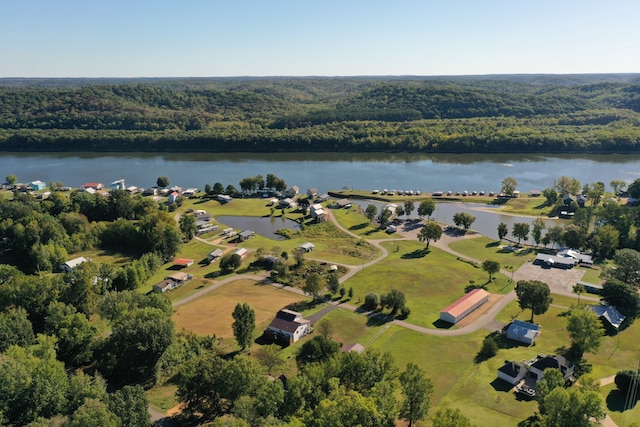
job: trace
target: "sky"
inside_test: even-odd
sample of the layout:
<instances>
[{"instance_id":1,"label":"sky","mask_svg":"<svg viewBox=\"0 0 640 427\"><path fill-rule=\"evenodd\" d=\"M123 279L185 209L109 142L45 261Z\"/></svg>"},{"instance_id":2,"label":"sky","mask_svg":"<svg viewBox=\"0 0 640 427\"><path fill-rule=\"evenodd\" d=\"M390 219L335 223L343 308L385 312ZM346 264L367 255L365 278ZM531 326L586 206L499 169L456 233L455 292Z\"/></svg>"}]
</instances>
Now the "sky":
<instances>
[{"instance_id":1,"label":"sky","mask_svg":"<svg viewBox=\"0 0 640 427\"><path fill-rule=\"evenodd\" d=\"M640 73L640 0L339 0L0 0L0 77L203 77L248 76L467 75L500 74Z\"/></svg>"}]
</instances>

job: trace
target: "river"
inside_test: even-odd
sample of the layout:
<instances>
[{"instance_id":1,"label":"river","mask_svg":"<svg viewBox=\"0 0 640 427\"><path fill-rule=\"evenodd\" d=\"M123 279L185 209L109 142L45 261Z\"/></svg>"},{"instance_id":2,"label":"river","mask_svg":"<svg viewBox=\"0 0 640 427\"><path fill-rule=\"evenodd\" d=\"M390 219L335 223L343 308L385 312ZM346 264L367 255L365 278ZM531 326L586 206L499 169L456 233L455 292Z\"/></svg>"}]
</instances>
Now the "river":
<instances>
[{"instance_id":1,"label":"river","mask_svg":"<svg viewBox=\"0 0 640 427\"><path fill-rule=\"evenodd\" d=\"M88 181L108 184L118 179L125 179L127 184L142 187L154 186L158 176L168 176L172 185L203 188L205 184L222 183L225 187L229 184L239 187L239 181L244 177L272 173L286 180L289 185L297 185L302 191L315 186L321 193L345 188L368 190L378 189L419 190L423 192L441 191L499 191L504 177L515 177L518 182L518 190L524 193L535 189L540 190L552 186L557 178L563 175L578 179L581 183L604 182L607 186L613 179L631 182L640 176L640 154L628 155L539 155L517 154L430 154L408 153L223 153L134 153L119 154L69 153L0 153L0 179L12 174L17 175L20 182L28 182L36 180L61 182L68 186L77 187Z\"/></svg>"}]
</instances>

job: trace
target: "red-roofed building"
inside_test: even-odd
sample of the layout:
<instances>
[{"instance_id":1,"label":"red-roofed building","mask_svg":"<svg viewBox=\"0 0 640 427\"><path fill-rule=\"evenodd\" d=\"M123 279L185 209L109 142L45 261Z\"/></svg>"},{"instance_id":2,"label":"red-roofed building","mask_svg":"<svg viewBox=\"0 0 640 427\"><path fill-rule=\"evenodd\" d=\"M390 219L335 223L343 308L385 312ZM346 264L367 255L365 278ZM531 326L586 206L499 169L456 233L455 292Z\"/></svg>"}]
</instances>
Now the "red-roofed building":
<instances>
[{"instance_id":1,"label":"red-roofed building","mask_svg":"<svg viewBox=\"0 0 640 427\"><path fill-rule=\"evenodd\" d=\"M182 267L188 267L192 265L193 265L194 261L193 259L187 259L179 258L174 260L174 265Z\"/></svg>"},{"instance_id":2,"label":"red-roofed building","mask_svg":"<svg viewBox=\"0 0 640 427\"><path fill-rule=\"evenodd\" d=\"M489 293L482 289L474 289L474 290L465 295L444 309L440 313L440 319L454 324L472 312L483 304L488 301Z\"/></svg>"},{"instance_id":3,"label":"red-roofed building","mask_svg":"<svg viewBox=\"0 0 640 427\"><path fill-rule=\"evenodd\" d=\"M82 189L86 189L91 188L95 190L99 190L103 188L103 184L102 183L94 182L85 182L81 187Z\"/></svg>"}]
</instances>

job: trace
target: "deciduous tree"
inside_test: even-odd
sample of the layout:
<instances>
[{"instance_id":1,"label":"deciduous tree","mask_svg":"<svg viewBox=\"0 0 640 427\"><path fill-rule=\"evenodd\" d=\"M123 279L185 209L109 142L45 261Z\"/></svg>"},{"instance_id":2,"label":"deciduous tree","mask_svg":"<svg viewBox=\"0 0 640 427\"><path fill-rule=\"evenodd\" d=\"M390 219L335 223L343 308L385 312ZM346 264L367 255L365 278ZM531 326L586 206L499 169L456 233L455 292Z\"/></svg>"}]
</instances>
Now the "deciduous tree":
<instances>
[{"instance_id":1,"label":"deciduous tree","mask_svg":"<svg viewBox=\"0 0 640 427\"><path fill-rule=\"evenodd\" d=\"M436 208L436 206L435 202L431 199L426 199L419 204L418 209L418 214L420 218L427 216L429 219L431 215L432 215Z\"/></svg>"},{"instance_id":2,"label":"deciduous tree","mask_svg":"<svg viewBox=\"0 0 640 427\"><path fill-rule=\"evenodd\" d=\"M304 286L303 291L311 296L314 300L318 298L323 290L325 289L324 278L319 274L314 272L310 274L306 277Z\"/></svg>"},{"instance_id":3,"label":"deciduous tree","mask_svg":"<svg viewBox=\"0 0 640 427\"><path fill-rule=\"evenodd\" d=\"M431 380L427 378L422 369L413 363L408 363L405 371L401 373L399 379L403 396L404 398L401 405L399 417L403 419L407 420L410 427L416 422L426 417L429 409L431 396L433 392L433 384Z\"/></svg>"},{"instance_id":4,"label":"deciduous tree","mask_svg":"<svg viewBox=\"0 0 640 427\"><path fill-rule=\"evenodd\" d=\"M500 243L507 235L508 233L508 225L502 222L500 223L499 224L497 229Z\"/></svg>"},{"instance_id":5,"label":"deciduous tree","mask_svg":"<svg viewBox=\"0 0 640 427\"><path fill-rule=\"evenodd\" d=\"M520 307L523 309L531 309L532 312L530 320L532 324L534 319L534 314L542 314L546 312L553 300L550 295L550 290L548 285L540 281L534 280L529 281L522 280L518 281L515 289L519 302Z\"/></svg>"},{"instance_id":6,"label":"deciduous tree","mask_svg":"<svg viewBox=\"0 0 640 427\"><path fill-rule=\"evenodd\" d=\"M530 231L529 224L527 223L521 222L517 222L513 224L512 235L518 239L518 245L520 244L521 240L526 240L528 237Z\"/></svg>"},{"instance_id":7,"label":"deciduous tree","mask_svg":"<svg viewBox=\"0 0 640 427\"><path fill-rule=\"evenodd\" d=\"M466 230L468 230L475 220L476 218L475 216L469 213L465 212L458 212L453 215L453 219L454 223L457 227L462 227Z\"/></svg>"},{"instance_id":8,"label":"deciduous tree","mask_svg":"<svg viewBox=\"0 0 640 427\"><path fill-rule=\"evenodd\" d=\"M518 182L515 178L511 177L507 177L503 179L502 184L501 193L509 196L513 196L516 190Z\"/></svg>"},{"instance_id":9,"label":"deciduous tree","mask_svg":"<svg viewBox=\"0 0 640 427\"><path fill-rule=\"evenodd\" d=\"M495 274L497 274L500 270L500 264L498 261L492 260L485 260L482 264L482 269L489 274L489 281L490 283L493 279Z\"/></svg>"},{"instance_id":10,"label":"deciduous tree","mask_svg":"<svg viewBox=\"0 0 640 427\"><path fill-rule=\"evenodd\" d=\"M426 248L428 249L431 241L433 240L434 242L440 239L443 229L436 223L431 221L424 225L418 234L418 239L422 242L426 242Z\"/></svg>"},{"instance_id":11,"label":"deciduous tree","mask_svg":"<svg viewBox=\"0 0 640 427\"><path fill-rule=\"evenodd\" d=\"M598 316L591 310L587 308L583 309L579 308L572 311L567 322L567 330L572 340L573 344L572 348L580 360L585 352L593 353L598 351L602 344L604 333L604 329Z\"/></svg>"},{"instance_id":12,"label":"deciduous tree","mask_svg":"<svg viewBox=\"0 0 640 427\"><path fill-rule=\"evenodd\" d=\"M471 421L465 416L462 413L458 408L445 408L445 409L437 411L432 418L433 427L472 427Z\"/></svg>"},{"instance_id":13,"label":"deciduous tree","mask_svg":"<svg viewBox=\"0 0 640 427\"><path fill-rule=\"evenodd\" d=\"M378 212L376 205L372 204L368 204L365 210L365 215L369 221L373 221L376 216Z\"/></svg>"},{"instance_id":14,"label":"deciduous tree","mask_svg":"<svg viewBox=\"0 0 640 427\"><path fill-rule=\"evenodd\" d=\"M169 178L165 176L162 176L158 177L156 182L157 186L161 188L165 188L169 186L170 184Z\"/></svg>"},{"instance_id":15,"label":"deciduous tree","mask_svg":"<svg viewBox=\"0 0 640 427\"><path fill-rule=\"evenodd\" d=\"M282 366L284 362L281 355L281 349L279 345L273 344L270 344L259 347L254 353L254 357L267 369L268 375L271 375L273 370L278 368Z\"/></svg>"},{"instance_id":16,"label":"deciduous tree","mask_svg":"<svg viewBox=\"0 0 640 427\"><path fill-rule=\"evenodd\" d=\"M235 308L232 314L234 321L232 325L233 332L237 342L243 351L250 346L253 339L253 335L255 328L255 311L246 303L242 304L238 303Z\"/></svg>"}]
</instances>

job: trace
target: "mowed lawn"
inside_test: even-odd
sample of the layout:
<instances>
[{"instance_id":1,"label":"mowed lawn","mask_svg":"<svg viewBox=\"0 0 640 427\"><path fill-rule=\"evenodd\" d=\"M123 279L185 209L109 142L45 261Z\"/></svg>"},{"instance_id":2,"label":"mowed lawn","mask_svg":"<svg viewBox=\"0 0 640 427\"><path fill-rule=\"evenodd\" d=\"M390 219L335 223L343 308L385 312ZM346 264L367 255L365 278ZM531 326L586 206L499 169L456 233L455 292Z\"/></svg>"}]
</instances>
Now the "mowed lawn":
<instances>
[{"instance_id":1,"label":"mowed lawn","mask_svg":"<svg viewBox=\"0 0 640 427\"><path fill-rule=\"evenodd\" d=\"M390 239L395 237L381 230L373 225L366 216L359 212L359 205L354 205L348 209L332 209L330 212L339 223L348 230L357 235L367 239Z\"/></svg>"},{"instance_id":2,"label":"mowed lawn","mask_svg":"<svg viewBox=\"0 0 640 427\"><path fill-rule=\"evenodd\" d=\"M233 322L232 313L237 303L247 303L254 310L256 318L256 337L260 336L279 310L290 304L308 300L306 297L267 285L263 285L251 280L238 280L220 287L195 300L176 308L172 317L178 330L184 329L202 335L215 335L219 338L228 339L233 339L233 334L231 326Z\"/></svg>"},{"instance_id":3,"label":"mowed lawn","mask_svg":"<svg viewBox=\"0 0 640 427\"><path fill-rule=\"evenodd\" d=\"M528 261L535 259L535 253L524 251L515 252L507 249L497 241L491 239L487 237L473 237L475 238L462 239L450 243L449 247L453 250L463 255L482 261L489 259L498 261L503 269L507 266L514 266L516 270Z\"/></svg>"},{"instance_id":4,"label":"mowed lawn","mask_svg":"<svg viewBox=\"0 0 640 427\"><path fill-rule=\"evenodd\" d=\"M465 262L458 260L452 255L432 246L429 251L425 252L425 245L421 242L400 240L393 242L384 242L385 248L390 252L386 258L358 273L345 283L345 287L353 287L355 299L351 302L356 305L362 303L366 294L373 292L382 295L393 289L399 290L405 294L407 306L412 310L407 321L425 327L436 327L432 324L437 321L441 310L465 294L465 289L473 280L475 284L483 284L487 282L488 276L486 272ZM489 292L505 292L511 289L511 285L506 285L507 278L498 279L496 285L489 285Z\"/></svg>"}]
</instances>

